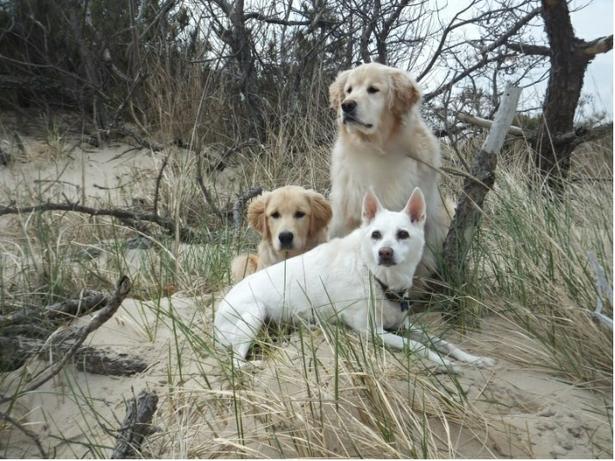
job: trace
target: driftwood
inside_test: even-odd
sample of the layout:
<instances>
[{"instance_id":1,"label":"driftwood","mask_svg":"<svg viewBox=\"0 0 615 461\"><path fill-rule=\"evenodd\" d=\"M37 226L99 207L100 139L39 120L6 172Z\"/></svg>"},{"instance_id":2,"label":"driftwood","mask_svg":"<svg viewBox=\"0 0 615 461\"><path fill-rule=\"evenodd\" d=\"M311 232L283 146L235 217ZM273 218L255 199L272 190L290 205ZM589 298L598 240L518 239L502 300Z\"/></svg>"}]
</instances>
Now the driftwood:
<instances>
[{"instance_id":1,"label":"driftwood","mask_svg":"<svg viewBox=\"0 0 615 461\"><path fill-rule=\"evenodd\" d=\"M153 432L151 424L152 419L157 407L158 401L158 397L155 393L142 390L136 398L134 397L126 403L126 415L118 436L116 445L111 455L111 459L121 459L132 458L139 455L141 445L145 437Z\"/></svg>"},{"instance_id":2,"label":"driftwood","mask_svg":"<svg viewBox=\"0 0 615 461\"><path fill-rule=\"evenodd\" d=\"M131 376L145 370L148 365L139 357L106 349L96 348L88 346L83 346L75 351L73 362L78 370L94 374L116 376ZM36 354L42 360L48 359L51 352L51 357L57 357L68 353L72 345L69 341L53 345L51 349L45 347L46 341L18 335L9 337L0 337L0 372L16 370L31 356Z\"/></svg>"},{"instance_id":3,"label":"driftwood","mask_svg":"<svg viewBox=\"0 0 615 461\"><path fill-rule=\"evenodd\" d=\"M49 339L41 350L41 353L54 345L65 343L69 345L65 355L39 374L35 376L14 394L8 395L0 395L0 405L13 401L24 395L37 389L58 374L69 360L73 358L88 336L113 316L131 289L131 283L129 277L123 276L118 282L114 292L110 297L105 307L99 311L89 323L83 326L69 328L60 332ZM6 421L33 441L43 458L48 457L40 442L38 435L13 418L7 413L0 411L0 420Z\"/></svg>"},{"instance_id":4,"label":"driftwood","mask_svg":"<svg viewBox=\"0 0 615 461\"><path fill-rule=\"evenodd\" d=\"M79 298L67 300L42 307L32 307L20 310L10 314L0 316L0 327L22 323L41 322L39 320L62 321L68 318L86 314L90 312L103 307L108 301L108 296L100 292L87 290Z\"/></svg>"},{"instance_id":5,"label":"driftwood","mask_svg":"<svg viewBox=\"0 0 615 461\"><path fill-rule=\"evenodd\" d=\"M452 280L459 281L463 275L466 263L466 254L469 248L476 228L479 224L483 205L487 193L492 187L495 180L495 171L497 163L497 156L503 145L506 134L514 116L521 90L509 84L503 96L492 126L486 139L481 149L477 155L470 175L465 177L463 191L457 203L455 215L444 244L443 253L445 267Z\"/></svg>"},{"instance_id":6,"label":"driftwood","mask_svg":"<svg viewBox=\"0 0 615 461\"><path fill-rule=\"evenodd\" d=\"M96 330L113 316L131 289L131 283L129 277L123 276L117 283L114 293L110 296L106 306L97 313L86 325L75 327L70 327L51 336L46 342L40 353L48 352L51 349L57 349L58 345L64 343L68 346L66 352L60 359L56 361L24 386L19 392L22 395L37 389L58 374L67 362L73 358L84 342L90 333ZM0 405L16 398L16 396L0 396Z\"/></svg>"}]
</instances>

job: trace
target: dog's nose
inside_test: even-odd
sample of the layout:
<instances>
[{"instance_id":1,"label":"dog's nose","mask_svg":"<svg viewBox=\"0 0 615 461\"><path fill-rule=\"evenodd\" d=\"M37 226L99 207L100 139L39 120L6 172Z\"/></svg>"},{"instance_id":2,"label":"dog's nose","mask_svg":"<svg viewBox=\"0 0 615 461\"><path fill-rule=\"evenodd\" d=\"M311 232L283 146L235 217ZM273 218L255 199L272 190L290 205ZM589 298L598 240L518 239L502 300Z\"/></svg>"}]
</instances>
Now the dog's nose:
<instances>
[{"instance_id":1,"label":"dog's nose","mask_svg":"<svg viewBox=\"0 0 615 461\"><path fill-rule=\"evenodd\" d=\"M288 231L283 231L285 232L281 232L278 236L282 248L286 248L287 249L292 248L292 242L294 237L293 233Z\"/></svg>"},{"instance_id":2,"label":"dog's nose","mask_svg":"<svg viewBox=\"0 0 615 461\"><path fill-rule=\"evenodd\" d=\"M341 104L341 105L343 112L348 113L352 112L356 107L357 105L356 101L352 100L348 101L346 101Z\"/></svg>"},{"instance_id":3,"label":"dog's nose","mask_svg":"<svg viewBox=\"0 0 615 461\"><path fill-rule=\"evenodd\" d=\"M389 247L381 247L378 252L379 260L379 264L387 265L391 265L395 262L394 261L393 257L394 253L393 249Z\"/></svg>"}]
</instances>

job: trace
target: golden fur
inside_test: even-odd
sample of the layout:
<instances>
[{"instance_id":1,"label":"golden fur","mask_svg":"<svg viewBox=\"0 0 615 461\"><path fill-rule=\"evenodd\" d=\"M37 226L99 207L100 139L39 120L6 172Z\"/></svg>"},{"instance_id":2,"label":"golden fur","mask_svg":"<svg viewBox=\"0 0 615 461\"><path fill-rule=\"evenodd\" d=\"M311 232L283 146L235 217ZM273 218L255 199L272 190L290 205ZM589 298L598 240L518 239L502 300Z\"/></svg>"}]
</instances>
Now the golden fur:
<instances>
[{"instance_id":1,"label":"golden fur","mask_svg":"<svg viewBox=\"0 0 615 461\"><path fill-rule=\"evenodd\" d=\"M250 203L247 214L249 225L261 234L262 238L258 246L257 255L250 254L237 256L231 263L231 275L233 282L238 282L246 276L259 270L294 256L304 253L327 240L327 228L332 216L331 207L325 197L313 190L307 190L301 187L292 185L282 187L263 194ZM279 237L284 233L292 233L292 248L284 248Z\"/></svg>"},{"instance_id":2,"label":"golden fur","mask_svg":"<svg viewBox=\"0 0 615 461\"><path fill-rule=\"evenodd\" d=\"M450 214L439 192L441 157L439 143L423 121L419 113L421 93L417 83L404 71L375 63L370 63L340 73L330 87L331 106L337 111L338 137L332 152L331 170L333 219L330 226L330 237L344 236L360 225L362 196L371 188L380 199L386 209L401 210L414 187L420 187L424 193L427 206L427 218L425 228L426 248L416 273L419 279L430 275L436 267L436 255L440 250L450 222ZM344 104L348 110L349 104L355 107L350 111L343 109Z\"/></svg>"}]
</instances>

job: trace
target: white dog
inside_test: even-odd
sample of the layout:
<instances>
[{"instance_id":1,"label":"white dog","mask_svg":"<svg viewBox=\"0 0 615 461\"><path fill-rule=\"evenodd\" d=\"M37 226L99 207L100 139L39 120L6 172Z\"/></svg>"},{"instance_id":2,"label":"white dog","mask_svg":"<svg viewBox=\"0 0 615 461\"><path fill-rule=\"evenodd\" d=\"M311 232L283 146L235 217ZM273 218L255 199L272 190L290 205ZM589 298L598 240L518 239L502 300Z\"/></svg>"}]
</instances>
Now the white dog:
<instances>
[{"instance_id":1,"label":"white dog","mask_svg":"<svg viewBox=\"0 0 615 461\"><path fill-rule=\"evenodd\" d=\"M331 240L301 255L276 264L249 276L232 288L219 305L215 317L215 336L218 343L231 348L235 356L236 364L240 366L256 336L267 319L279 322L287 322L301 317L307 320L317 318L323 321L341 321L351 328L362 333L372 332L386 344L398 349L407 347L416 353L454 371L450 362L420 343L385 331L409 324L407 320L407 300L403 294L411 285L414 272L421 258L424 243L425 203L423 193L417 187L401 212L392 212L383 208L377 198L369 192L365 195L362 208L363 226L344 238ZM427 339L436 349L459 360L481 366L489 366L494 362L490 359L471 355L440 339Z\"/></svg>"},{"instance_id":2,"label":"white dog","mask_svg":"<svg viewBox=\"0 0 615 461\"><path fill-rule=\"evenodd\" d=\"M439 193L439 169L441 165L441 156L438 141L425 124L419 113L421 94L416 82L405 71L375 63L369 63L340 73L330 87L330 106L337 111L338 137L332 152L331 171L332 188L330 198L333 210L333 219L329 228L329 237L342 237L360 225L362 196L370 189L380 198L384 207L390 209L401 209L414 187L420 187L424 194L427 205L427 215L425 227L426 249L416 275L420 278L430 276L436 267L436 254L441 250L450 222L450 217Z\"/></svg>"}]
</instances>

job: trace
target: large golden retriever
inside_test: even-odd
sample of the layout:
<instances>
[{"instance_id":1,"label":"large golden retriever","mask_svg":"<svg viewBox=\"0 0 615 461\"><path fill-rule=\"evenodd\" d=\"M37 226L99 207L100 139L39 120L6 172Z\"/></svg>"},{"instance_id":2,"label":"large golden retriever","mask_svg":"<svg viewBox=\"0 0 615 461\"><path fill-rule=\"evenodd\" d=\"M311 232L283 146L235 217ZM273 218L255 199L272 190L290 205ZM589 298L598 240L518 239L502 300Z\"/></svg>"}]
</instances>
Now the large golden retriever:
<instances>
[{"instance_id":1,"label":"large golden retriever","mask_svg":"<svg viewBox=\"0 0 615 461\"><path fill-rule=\"evenodd\" d=\"M271 191L265 192L249 204L247 216L249 225L261 234L261 240L258 246L257 255L251 254L237 256L231 263L231 276L233 281L237 282L252 273L286 259L303 253L326 241L327 237L327 226L331 219L332 213L331 206L324 196L313 190L307 190L299 186L288 185Z\"/></svg>"},{"instance_id":2,"label":"large golden retriever","mask_svg":"<svg viewBox=\"0 0 615 461\"><path fill-rule=\"evenodd\" d=\"M361 224L361 198L371 189L380 199L385 208L397 210L403 208L407 198L415 187L420 187L424 194L427 206L427 219L425 225L426 249L415 275L420 279L430 275L436 267L436 255L440 250L450 222L450 216L439 192L441 155L438 141L425 124L419 113L421 92L415 81L405 71L375 63L368 63L340 73L329 88L331 107L337 111L338 137L332 152L331 173L332 190L330 198L333 210L333 219L330 226L329 237L344 236Z\"/></svg>"}]
</instances>

